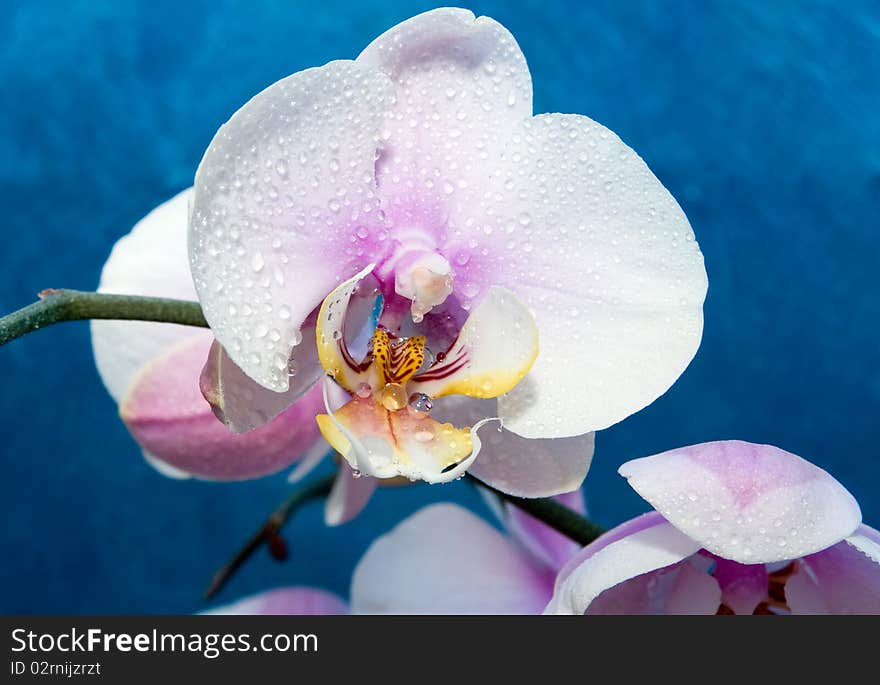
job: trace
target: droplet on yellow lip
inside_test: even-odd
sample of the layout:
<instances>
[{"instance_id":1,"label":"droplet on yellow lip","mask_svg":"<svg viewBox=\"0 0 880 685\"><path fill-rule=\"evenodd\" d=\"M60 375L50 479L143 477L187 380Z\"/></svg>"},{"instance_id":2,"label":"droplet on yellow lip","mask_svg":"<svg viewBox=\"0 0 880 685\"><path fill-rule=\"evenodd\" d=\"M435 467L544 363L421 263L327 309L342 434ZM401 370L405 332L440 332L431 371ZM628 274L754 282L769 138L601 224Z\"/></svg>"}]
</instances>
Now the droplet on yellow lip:
<instances>
[{"instance_id":1,"label":"droplet on yellow lip","mask_svg":"<svg viewBox=\"0 0 880 685\"><path fill-rule=\"evenodd\" d=\"M407 396L406 391L403 386L397 383L389 383L384 386L381 395L381 401L383 406L390 411L396 411L404 408L407 404Z\"/></svg>"}]
</instances>

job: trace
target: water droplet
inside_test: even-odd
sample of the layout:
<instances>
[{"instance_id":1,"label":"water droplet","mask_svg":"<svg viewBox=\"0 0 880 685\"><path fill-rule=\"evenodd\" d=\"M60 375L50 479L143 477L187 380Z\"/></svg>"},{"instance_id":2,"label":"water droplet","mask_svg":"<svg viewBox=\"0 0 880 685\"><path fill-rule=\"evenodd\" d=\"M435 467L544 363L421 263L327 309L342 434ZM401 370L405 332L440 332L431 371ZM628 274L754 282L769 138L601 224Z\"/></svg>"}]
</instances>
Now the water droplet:
<instances>
[{"instance_id":1,"label":"water droplet","mask_svg":"<svg viewBox=\"0 0 880 685\"><path fill-rule=\"evenodd\" d=\"M384 407L390 411L396 411L405 407L407 403L407 396L405 390L400 384L394 383L387 383L382 391L381 401Z\"/></svg>"},{"instance_id":2,"label":"water droplet","mask_svg":"<svg viewBox=\"0 0 880 685\"><path fill-rule=\"evenodd\" d=\"M427 395L423 393L412 393L408 400L408 406L415 412L419 414L428 414L433 407L433 400Z\"/></svg>"},{"instance_id":3,"label":"water droplet","mask_svg":"<svg viewBox=\"0 0 880 685\"><path fill-rule=\"evenodd\" d=\"M462 291L466 298L473 298L479 294L480 290L479 286L474 283L471 282L463 284Z\"/></svg>"},{"instance_id":4,"label":"water droplet","mask_svg":"<svg viewBox=\"0 0 880 685\"><path fill-rule=\"evenodd\" d=\"M257 251L253 255L251 259L251 267L254 272L260 272L264 268L265 262L261 252Z\"/></svg>"}]
</instances>

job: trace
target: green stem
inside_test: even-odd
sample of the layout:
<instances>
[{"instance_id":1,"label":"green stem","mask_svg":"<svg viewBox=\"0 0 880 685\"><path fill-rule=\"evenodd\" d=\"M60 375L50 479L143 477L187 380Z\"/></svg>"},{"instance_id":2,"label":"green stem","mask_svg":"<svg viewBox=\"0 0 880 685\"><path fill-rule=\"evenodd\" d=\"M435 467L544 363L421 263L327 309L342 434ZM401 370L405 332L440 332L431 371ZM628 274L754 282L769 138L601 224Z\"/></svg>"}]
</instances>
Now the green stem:
<instances>
[{"instance_id":1,"label":"green stem","mask_svg":"<svg viewBox=\"0 0 880 685\"><path fill-rule=\"evenodd\" d=\"M584 546L592 542L605 532L604 529L577 512L551 498L523 498L508 494L489 486L472 475L467 474L467 478L480 487L484 488L495 494L505 501L524 511L572 540Z\"/></svg>"},{"instance_id":2,"label":"green stem","mask_svg":"<svg viewBox=\"0 0 880 685\"><path fill-rule=\"evenodd\" d=\"M313 482L294 492L271 514L254 534L228 562L216 572L204 595L204 599L210 599L220 591L235 573L264 543L268 543L274 557L281 559L286 558L286 549L279 536L279 532L295 511L307 502L313 499L326 497L330 493L335 477L335 473Z\"/></svg>"},{"instance_id":3,"label":"green stem","mask_svg":"<svg viewBox=\"0 0 880 685\"><path fill-rule=\"evenodd\" d=\"M50 325L66 321L96 319L135 320L182 324L190 326L208 327L198 303L173 299L109 294L60 289L48 289L40 293L40 300L8 315L0 318L0 346L24 335Z\"/></svg>"}]
</instances>

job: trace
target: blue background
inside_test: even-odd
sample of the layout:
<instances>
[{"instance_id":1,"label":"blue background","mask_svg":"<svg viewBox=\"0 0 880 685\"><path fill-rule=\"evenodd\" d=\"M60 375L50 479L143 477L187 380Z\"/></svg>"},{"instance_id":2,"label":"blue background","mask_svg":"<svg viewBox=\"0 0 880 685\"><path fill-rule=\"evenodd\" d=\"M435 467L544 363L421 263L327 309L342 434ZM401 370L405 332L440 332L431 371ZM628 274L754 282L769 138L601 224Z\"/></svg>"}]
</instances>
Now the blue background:
<instances>
[{"instance_id":1,"label":"blue background","mask_svg":"<svg viewBox=\"0 0 880 685\"><path fill-rule=\"evenodd\" d=\"M590 2L473 2L471 9L502 21L518 39L532 69L536 110L585 113L610 127L639 152L686 209L704 253L710 280L703 348L677 385L654 405L598 436L596 458L586 485L593 517L607 526L647 508L614 471L627 459L710 439L737 438L780 445L830 470L858 497L867 521L880 524L878 407L880 398L877 286L880 203L880 13L876 2ZM0 10L0 208L0 312L29 303L46 286L93 289L111 245L150 209L187 185L213 132L250 96L288 73L355 54L384 29L433 5L404 1L240 2L5 2ZM64 324L0 348L0 610L7 612L190 612L204 608L199 596L210 575L288 491L283 475L234 485L164 480L142 461L94 370L86 324ZM264 551L235 578L222 600L282 584L311 583L346 593L351 569L370 539L428 500L451 498L482 506L467 484L382 490L362 517L340 529L324 530L317 505L300 513L288 530L292 561L277 565Z\"/></svg>"}]
</instances>

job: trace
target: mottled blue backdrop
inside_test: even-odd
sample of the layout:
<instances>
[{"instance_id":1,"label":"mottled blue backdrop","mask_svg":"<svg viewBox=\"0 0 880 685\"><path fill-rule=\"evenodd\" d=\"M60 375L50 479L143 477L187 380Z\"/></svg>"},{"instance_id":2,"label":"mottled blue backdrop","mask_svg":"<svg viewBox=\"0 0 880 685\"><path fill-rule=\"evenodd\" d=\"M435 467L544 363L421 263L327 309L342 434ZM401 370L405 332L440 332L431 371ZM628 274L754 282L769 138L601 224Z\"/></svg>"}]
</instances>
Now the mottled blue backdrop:
<instances>
[{"instance_id":1,"label":"mottled blue backdrop","mask_svg":"<svg viewBox=\"0 0 880 685\"><path fill-rule=\"evenodd\" d=\"M583 112L610 127L639 152L686 209L705 255L710 282L703 347L680 381L656 404L600 435L587 489L592 515L608 526L647 507L614 472L622 461L690 443L732 437L775 444L807 457L834 473L859 498L867 521L880 524L878 293L880 201L880 11L876 2L588 1L522 0L515 2L473 2L470 8L504 22L519 40L533 72L536 111ZM252 95L289 72L351 56L386 28L434 4L399 0L117 2L5 2L0 5L0 209L0 311L17 309L47 286L93 289L111 244L151 208L190 183L196 166L215 129ZM287 491L284 476L226 485L168 481L144 464L94 371L86 324L63 324L0 349L0 612L190 612L202 608L199 594L215 569ZM224 600L279 584L309 583L346 593L351 569L371 538L429 499L453 498L481 507L467 484L382 490L362 517L340 529L324 530L317 506L304 511L288 532L292 561L276 565L264 552L231 583Z\"/></svg>"}]
</instances>

